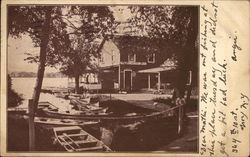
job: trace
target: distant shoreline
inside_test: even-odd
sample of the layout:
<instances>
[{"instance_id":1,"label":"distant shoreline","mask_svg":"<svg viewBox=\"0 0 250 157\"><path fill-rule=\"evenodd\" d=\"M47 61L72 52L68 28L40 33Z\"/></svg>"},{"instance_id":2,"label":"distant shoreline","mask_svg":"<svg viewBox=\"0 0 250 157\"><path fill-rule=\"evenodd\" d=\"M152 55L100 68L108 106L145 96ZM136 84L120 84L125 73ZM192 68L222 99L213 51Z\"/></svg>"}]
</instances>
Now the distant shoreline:
<instances>
[{"instance_id":1,"label":"distant shoreline","mask_svg":"<svg viewBox=\"0 0 250 157\"><path fill-rule=\"evenodd\" d=\"M36 78L36 76L21 76L23 77L19 76L11 76L11 78ZM67 76L63 77L46 77L46 76L43 78L69 78Z\"/></svg>"},{"instance_id":2,"label":"distant shoreline","mask_svg":"<svg viewBox=\"0 0 250 157\"><path fill-rule=\"evenodd\" d=\"M9 73L10 77L15 78L31 78L35 77L33 78L37 77L37 73L33 72L11 72ZM66 77L67 79L67 76L62 74L63 73L57 72L52 72L50 73L46 73L44 74L44 78L64 78Z\"/></svg>"}]
</instances>

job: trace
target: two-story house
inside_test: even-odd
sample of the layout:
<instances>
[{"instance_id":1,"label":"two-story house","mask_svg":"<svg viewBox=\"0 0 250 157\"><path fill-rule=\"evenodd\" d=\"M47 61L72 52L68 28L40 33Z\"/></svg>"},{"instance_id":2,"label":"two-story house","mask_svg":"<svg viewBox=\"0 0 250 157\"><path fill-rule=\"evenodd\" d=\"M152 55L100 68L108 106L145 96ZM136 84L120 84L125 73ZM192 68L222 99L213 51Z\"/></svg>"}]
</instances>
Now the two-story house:
<instances>
[{"instance_id":1,"label":"two-story house","mask_svg":"<svg viewBox=\"0 0 250 157\"><path fill-rule=\"evenodd\" d=\"M160 76L165 74L163 72L174 70L176 65L167 59L165 54L167 53L168 49L164 49L164 52L160 46L160 39L151 39L147 37L139 36L119 35L115 35L110 37L105 40L100 52L99 66L102 72L99 77L102 85L102 89L106 90L115 89L130 91L133 90L138 90L144 88L161 88L161 82L166 83L168 78L169 77L164 76L164 78Z\"/></svg>"}]
</instances>

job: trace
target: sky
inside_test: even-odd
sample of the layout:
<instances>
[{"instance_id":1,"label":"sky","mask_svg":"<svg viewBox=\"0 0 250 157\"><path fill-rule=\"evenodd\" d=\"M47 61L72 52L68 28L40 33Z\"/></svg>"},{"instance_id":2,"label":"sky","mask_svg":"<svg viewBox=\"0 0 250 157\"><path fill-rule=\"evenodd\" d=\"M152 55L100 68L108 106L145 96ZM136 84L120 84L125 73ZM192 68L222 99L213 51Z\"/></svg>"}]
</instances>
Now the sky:
<instances>
[{"instance_id":1,"label":"sky","mask_svg":"<svg viewBox=\"0 0 250 157\"><path fill-rule=\"evenodd\" d=\"M27 35L22 35L22 37L20 38L14 39L16 38L9 37L8 42L7 52L8 54L8 73L15 72L37 72L38 64L34 63L29 63L23 60L28 57L25 53L39 54L39 52L40 48L35 48L33 45L31 38ZM131 14L129 9L125 6L117 6L113 7L109 8L114 12L114 16L117 21L126 21ZM58 72L58 69L47 67L46 68L45 72Z\"/></svg>"}]
</instances>

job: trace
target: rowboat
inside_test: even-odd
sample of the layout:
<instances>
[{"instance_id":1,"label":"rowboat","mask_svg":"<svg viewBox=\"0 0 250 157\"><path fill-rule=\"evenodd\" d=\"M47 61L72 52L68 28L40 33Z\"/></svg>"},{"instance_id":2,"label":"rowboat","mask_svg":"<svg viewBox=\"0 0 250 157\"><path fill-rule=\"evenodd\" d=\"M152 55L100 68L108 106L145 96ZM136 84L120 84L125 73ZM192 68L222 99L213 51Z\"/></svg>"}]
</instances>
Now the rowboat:
<instances>
[{"instance_id":1,"label":"rowboat","mask_svg":"<svg viewBox=\"0 0 250 157\"><path fill-rule=\"evenodd\" d=\"M99 106L99 102L96 102L96 103L81 105L83 104L77 104L77 106L78 110L83 111L88 111L92 112L96 114L101 113L106 113L108 109L108 107L101 107Z\"/></svg>"},{"instance_id":2,"label":"rowboat","mask_svg":"<svg viewBox=\"0 0 250 157\"><path fill-rule=\"evenodd\" d=\"M38 109L50 108L48 109L52 110L58 110L59 108L49 102L45 101L46 102L39 102L38 105Z\"/></svg>"},{"instance_id":3,"label":"rowboat","mask_svg":"<svg viewBox=\"0 0 250 157\"><path fill-rule=\"evenodd\" d=\"M10 114L15 114L24 115L28 113L28 109L26 108L10 107L12 108L8 108L7 110L9 115Z\"/></svg>"},{"instance_id":4,"label":"rowboat","mask_svg":"<svg viewBox=\"0 0 250 157\"><path fill-rule=\"evenodd\" d=\"M108 113L102 112L99 111L99 112L92 111L88 110L76 111L78 110L63 111L50 109L48 108L44 108L43 111L44 114L49 117L59 118L74 119L85 119L85 117L89 120L98 120L98 118L94 118L94 119L93 118L94 117L99 116L103 116L108 115ZM90 117L91 117L91 118L87 118Z\"/></svg>"},{"instance_id":5,"label":"rowboat","mask_svg":"<svg viewBox=\"0 0 250 157\"><path fill-rule=\"evenodd\" d=\"M74 105L74 108L78 110L83 111L93 112L95 114L102 113L106 113L106 112L108 109L108 107L100 107L99 102L94 103L90 103L90 98L86 98L88 99L72 99L70 100L70 104Z\"/></svg>"},{"instance_id":6,"label":"rowboat","mask_svg":"<svg viewBox=\"0 0 250 157\"><path fill-rule=\"evenodd\" d=\"M37 125L40 125L48 127L57 127L62 126L60 127L67 126L75 126L88 127L97 126L100 122L96 120L94 121L79 120L67 119L47 118L49 117L36 117L35 116L34 121Z\"/></svg>"},{"instance_id":7,"label":"rowboat","mask_svg":"<svg viewBox=\"0 0 250 157\"><path fill-rule=\"evenodd\" d=\"M82 99L87 97L82 94L76 94L72 93L68 96L70 100L71 99L77 99L75 98Z\"/></svg>"},{"instance_id":8,"label":"rowboat","mask_svg":"<svg viewBox=\"0 0 250 157\"><path fill-rule=\"evenodd\" d=\"M134 114L134 113L118 116L116 116L106 112L107 113L96 113L88 111L78 111L74 110L68 111L57 111L51 110L47 108L44 109L44 114L49 117L59 118L72 119L94 120L108 120L106 121L113 120L117 120L122 121L122 120L126 121L130 120L134 121L139 120L151 120L161 118L171 117L174 116L175 110L182 106L178 105L180 106L176 106L164 111L158 112L154 112L147 114Z\"/></svg>"},{"instance_id":9,"label":"rowboat","mask_svg":"<svg viewBox=\"0 0 250 157\"><path fill-rule=\"evenodd\" d=\"M48 110L57 112L59 109L59 108L52 104L48 102L40 102L39 101L38 106L36 113L39 115L43 115L44 113L44 109L48 109Z\"/></svg>"},{"instance_id":10,"label":"rowboat","mask_svg":"<svg viewBox=\"0 0 250 157\"><path fill-rule=\"evenodd\" d=\"M28 113L28 108L26 107L21 107L23 108L19 107L11 107L7 109L8 113L11 114L27 115ZM43 109L45 108L49 108L51 110L56 110L54 111L58 110L58 107L57 107L52 104L48 102L39 102L38 105L38 111Z\"/></svg>"},{"instance_id":11,"label":"rowboat","mask_svg":"<svg viewBox=\"0 0 250 157\"><path fill-rule=\"evenodd\" d=\"M68 99L69 94L67 93L61 92L57 92L59 93L55 93L55 96L59 98Z\"/></svg>"},{"instance_id":12,"label":"rowboat","mask_svg":"<svg viewBox=\"0 0 250 157\"><path fill-rule=\"evenodd\" d=\"M89 113L98 114L105 114L107 112L108 108L109 107L105 107L93 108L89 105L83 106L79 105L78 108L80 111L89 112Z\"/></svg>"},{"instance_id":13,"label":"rowboat","mask_svg":"<svg viewBox=\"0 0 250 157\"><path fill-rule=\"evenodd\" d=\"M73 106L82 105L86 105L90 102L88 101L86 101L82 99L78 99L74 98L76 99L70 99L70 104L75 105Z\"/></svg>"},{"instance_id":14,"label":"rowboat","mask_svg":"<svg viewBox=\"0 0 250 157\"><path fill-rule=\"evenodd\" d=\"M94 151L108 151L106 152L113 151L101 141L97 139L93 136L82 129L78 126L70 126L68 127L59 127L53 128L54 133L57 141L66 151L71 152L75 152Z\"/></svg>"}]
</instances>

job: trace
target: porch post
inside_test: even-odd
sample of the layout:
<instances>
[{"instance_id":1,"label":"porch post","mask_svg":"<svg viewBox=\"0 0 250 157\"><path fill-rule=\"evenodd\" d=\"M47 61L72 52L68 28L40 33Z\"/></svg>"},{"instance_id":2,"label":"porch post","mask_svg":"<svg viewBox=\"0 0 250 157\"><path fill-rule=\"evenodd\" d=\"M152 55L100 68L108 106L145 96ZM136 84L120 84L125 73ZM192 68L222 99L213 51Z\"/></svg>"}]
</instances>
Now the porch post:
<instances>
[{"instance_id":1,"label":"porch post","mask_svg":"<svg viewBox=\"0 0 250 157\"><path fill-rule=\"evenodd\" d=\"M121 80L120 72L121 74L121 69L119 64L118 69L118 87L120 91L121 84L120 86L121 81L120 78Z\"/></svg>"},{"instance_id":2,"label":"porch post","mask_svg":"<svg viewBox=\"0 0 250 157\"><path fill-rule=\"evenodd\" d=\"M160 72L158 72L158 90L160 90L161 83L160 76Z\"/></svg>"},{"instance_id":3,"label":"porch post","mask_svg":"<svg viewBox=\"0 0 250 157\"><path fill-rule=\"evenodd\" d=\"M148 89L152 88L151 87L151 83L150 85L151 81L151 77L149 72L148 77Z\"/></svg>"}]
</instances>

